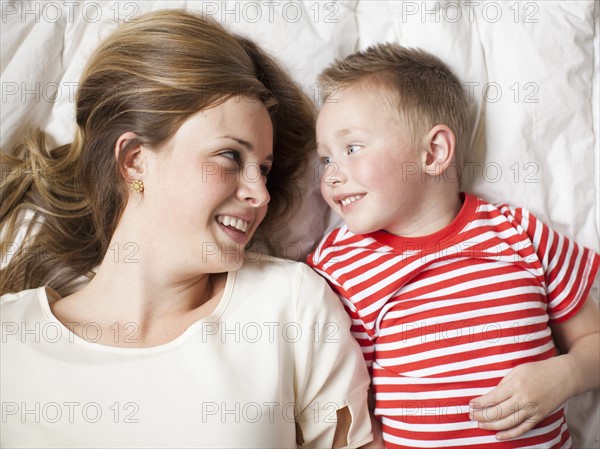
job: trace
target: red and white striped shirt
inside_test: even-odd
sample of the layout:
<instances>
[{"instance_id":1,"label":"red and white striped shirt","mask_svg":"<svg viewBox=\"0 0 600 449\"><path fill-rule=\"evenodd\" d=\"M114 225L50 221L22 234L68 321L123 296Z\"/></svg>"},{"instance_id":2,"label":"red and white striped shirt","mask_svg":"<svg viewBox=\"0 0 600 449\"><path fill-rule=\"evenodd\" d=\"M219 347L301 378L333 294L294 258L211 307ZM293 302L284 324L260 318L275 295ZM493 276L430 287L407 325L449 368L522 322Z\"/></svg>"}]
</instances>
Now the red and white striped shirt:
<instances>
[{"instance_id":1,"label":"red and white striped shirt","mask_svg":"<svg viewBox=\"0 0 600 449\"><path fill-rule=\"evenodd\" d=\"M516 365L551 358L557 353L548 324L561 322L573 316L584 303L598 270L600 256L553 231L525 210L504 205L494 205L464 193L464 204L457 217L448 227L425 237L406 238L380 231L366 235L355 235L344 226L326 235L308 259L308 263L326 278L340 297L353 321L352 330L362 349L373 378L376 403L375 414L381 418L387 448L477 447L496 448L570 447L571 442L562 407L520 438L501 442L495 439L495 432L480 429L468 417L470 399L489 392Z\"/></svg>"}]
</instances>

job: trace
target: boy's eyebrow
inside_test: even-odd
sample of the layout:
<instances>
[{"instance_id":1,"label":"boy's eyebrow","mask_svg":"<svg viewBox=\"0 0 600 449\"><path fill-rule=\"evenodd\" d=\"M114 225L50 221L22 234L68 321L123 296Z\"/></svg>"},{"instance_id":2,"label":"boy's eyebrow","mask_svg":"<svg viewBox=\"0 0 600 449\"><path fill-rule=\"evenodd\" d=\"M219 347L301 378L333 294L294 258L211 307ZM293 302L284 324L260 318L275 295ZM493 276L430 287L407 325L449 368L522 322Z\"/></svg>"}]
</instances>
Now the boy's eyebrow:
<instances>
[{"instance_id":1,"label":"boy's eyebrow","mask_svg":"<svg viewBox=\"0 0 600 449\"><path fill-rule=\"evenodd\" d=\"M369 133L369 130L365 128L357 127L353 127L351 128L345 128L337 131L333 134L337 137L342 137L354 131L359 131L367 133ZM318 152L320 148L326 151L327 149L326 145L322 144L322 143L317 141L316 144L316 148Z\"/></svg>"},{"instance_id":2,"label":"boy's eyebrow","mask_svg":"<svg viewBox=\"0 0 600 449\"><path fill-rule=\"evenodd\" d=\"M364 128L358 127L354 127L352 128L346 128L339 130L334 134L337 136L343 136L352 132L353 131L359 131L368 132L368 130Z\"/></svg>"},{"instance_id":3,"label":"boy's eyebrow","mask_svg":"<svg viewBox=\"0 0 600 449\"><path fill-rule=\"evenodd\" d=\"M316 147L317 153L320 150L325 151L327 150L327 146L317 141L316 143Z\"/></svg>"},{"instance_id":4,"label":"boy's eyebrow","mask_svg":"<svg viewBox=\"0 0 600 449\"><path fill-rule=\"evenodd\" d=\"M246 140L236 137L229 135L223 135L225 136L221 136L218 138L223 138L230 139L235 141L244 147L247 151L252 152L254 151L254 147L252 143ZM273 161L273 156L269 155L266 159L269 161Z\"/></svg>"}]
</instances>

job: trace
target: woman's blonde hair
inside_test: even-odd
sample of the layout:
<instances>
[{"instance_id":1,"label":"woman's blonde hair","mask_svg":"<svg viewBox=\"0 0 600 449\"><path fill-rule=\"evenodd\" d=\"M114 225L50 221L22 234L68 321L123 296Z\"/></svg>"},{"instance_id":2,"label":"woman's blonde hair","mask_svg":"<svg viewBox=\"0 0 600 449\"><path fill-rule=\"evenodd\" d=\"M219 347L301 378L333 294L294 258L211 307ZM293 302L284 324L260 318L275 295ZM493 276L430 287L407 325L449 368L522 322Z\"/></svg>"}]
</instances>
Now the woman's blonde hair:
<instances>
[{"instance_id":1,"label":"woman's blonde hair","mask_svg":"<svg viewBox=\"0 0 600 449\"><path fill-rule=\"evenodd\" d=\"M214 21L185 11L167 10L147 14L120 26L96 49L83 73L76 100L76 135L73 143L53 149L48 148L44 134L38 131L22 141L11 155L2 154L0 225L3 232L3 261L17 236L24 210L34 211L32 222L39 228L33 237L33 226L28 227L24 245L20 245L7 266L0 271L0 294L48 284L63 295L70 292L69 284L83 275L92 276L92 269L101 262L124 209L128 196L126 176L121 167L128 151L140 143L155 149L166 143L192 114L218 104L236 95L258 99L267 107L274 126L274 162L267 184L271 199L266 217L261 227L263 233L288 219L299 197L299 179L314 143L314 106L278 64L249 40L232 34ZM128 131L136 134L115 159L114 148L119 136Z\"/></svg>"}]
</instances>

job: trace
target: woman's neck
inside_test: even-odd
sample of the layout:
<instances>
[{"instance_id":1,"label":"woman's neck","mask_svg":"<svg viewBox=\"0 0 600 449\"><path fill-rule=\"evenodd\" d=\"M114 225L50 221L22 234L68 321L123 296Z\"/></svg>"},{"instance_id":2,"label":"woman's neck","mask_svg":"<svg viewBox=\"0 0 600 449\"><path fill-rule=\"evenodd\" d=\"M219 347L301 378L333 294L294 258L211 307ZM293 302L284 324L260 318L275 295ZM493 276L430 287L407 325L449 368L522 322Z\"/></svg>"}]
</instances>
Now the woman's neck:
<instances>
[{"instance_id":1,"label":"woman's neck","mask_svg":"<svg viewBox=\"0 0 600 449\"><path fill-rule=\"evenodd\" d=\"M93 322L106 332L106 339L96 342L116 346L122 346L109 337L116 335L114 329L123 328L122 336L127 334L127 327L136 331L136 338L132 346L152 346L169 341L181 334L189 325L210 314L217 306L223 293L228 273L210 274L177 270L176 261L170 259L164 250L146 242L138 235L133 240L123 232L116 231L108 250L93 279L83 288L53 304L52 310L56 317L64 323L73 321L82 323ZM153 248L150 252L141 248ZM118 242L131 242L124 245Z\"/></svg>"}]
</instances>

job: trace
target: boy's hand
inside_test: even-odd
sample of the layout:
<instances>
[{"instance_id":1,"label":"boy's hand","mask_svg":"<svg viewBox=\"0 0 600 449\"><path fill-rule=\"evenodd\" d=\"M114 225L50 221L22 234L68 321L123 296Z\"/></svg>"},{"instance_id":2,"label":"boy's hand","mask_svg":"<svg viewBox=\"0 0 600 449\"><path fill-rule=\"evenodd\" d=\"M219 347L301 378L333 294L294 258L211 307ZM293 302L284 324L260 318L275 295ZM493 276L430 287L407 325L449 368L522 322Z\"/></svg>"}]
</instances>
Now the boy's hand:
<instances>
[{"instance_id":1,"label":"boy's hand","mask_svg":"<svg viewBox=\"0 0 600 449\"><path fill-rule=\"evenodd\" d=\"M478 420L480 429L501 430L495 435L499 439L515 438L529 430L573 396L600 386L600 378L598 374L600 366L600 315L597 302L590 298L583 305L577 314L564 322L552 325L552 334L563 354L546 360L520 365L512 369L500 383L490 392L471 401L471 419Z\"/></svg>"},{"instance_id":2,"label":"boy's hand","mask_svg":"<svg viewBox=\"0 0 600 449\"><path fill-rule=\"evenodd\" d=\"M547 360L520 365L512 369L500 383L490 392L477 398L472 399L469 404L472 410L470 414L471 419L478 421L479 428L489 430L499 430L495 437L500 440L514 438L532 429L538 423L562 405L569 397L569 393L573 388L567 384L572 381L568 375L568 368L560 357L555 357Z\"/></svg>"}]
</instances>

